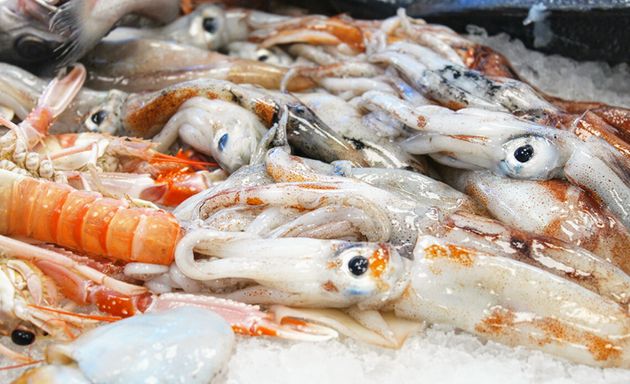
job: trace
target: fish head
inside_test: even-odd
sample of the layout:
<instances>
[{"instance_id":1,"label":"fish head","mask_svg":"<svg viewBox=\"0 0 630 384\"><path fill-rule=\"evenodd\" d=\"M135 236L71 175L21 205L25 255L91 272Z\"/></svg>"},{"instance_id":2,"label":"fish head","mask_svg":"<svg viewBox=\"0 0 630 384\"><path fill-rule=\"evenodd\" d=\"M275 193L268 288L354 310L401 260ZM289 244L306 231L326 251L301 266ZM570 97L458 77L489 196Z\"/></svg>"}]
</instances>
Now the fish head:
<instances>
[{"instance_id":1,"label":"fish head","mask_svg":"<svg viewBox=\"0 0 630 384\"><path fill-rule=\"evenodd\" d=\"M10 30L1 30L5 27L0 28L0 56L3 62L24 66L30 65L48 60L54 59L56 55L56 50L64 44L65 38L57 34L49 32L47 25L40 24L34 21L19 17L10 17L10 24L6 24L3 20L8 18L0 15L0 25L6 26L10 26Z\"/></svg>"}]
</instances>

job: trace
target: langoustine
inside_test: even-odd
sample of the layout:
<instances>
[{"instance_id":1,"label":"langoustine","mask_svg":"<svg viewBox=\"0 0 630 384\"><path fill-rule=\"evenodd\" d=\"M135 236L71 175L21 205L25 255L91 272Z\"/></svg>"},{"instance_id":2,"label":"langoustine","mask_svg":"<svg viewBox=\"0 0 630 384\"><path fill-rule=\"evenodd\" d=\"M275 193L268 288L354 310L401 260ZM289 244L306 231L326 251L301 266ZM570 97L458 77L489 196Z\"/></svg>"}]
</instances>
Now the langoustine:
<instances>
[{"instance_id":1,"label":"langoustine","mask_svg":"<svg viewBox=\"0 0 630 384\"><path fill-rule=\"evenodd\" d=\"M298 340L324 340L336 336L335 332L327 328L302 322L287 322L275 321L273 312L262 312L258 307L211 296L180 293L157 294L144 287L123 282L98 271L82 262L76 261L78 256L71 253L65 255L56 249L48 250L0 235L0 242L4 251L5 260L17 259L29 261L35 266L29 270L46 277L45 281L54 282L53 288L77 306L93 305L110 316L83 316L55 308L56 301L46 302L46 307L36 306L30 312L42 316L48 314L47 321L55 320L69 323L80 329L97 321L116 321L123 318L150 313L157 313L183 306L193 306L212 310L225 318L237 333L254 336L267 335ZM15 324L17 314L29 313L29 309L20 311L8 311L2 312L9 324ZM46 326L42 321L31 321L33 317L24 318L36 327ZM115 266L106 265L105 270L117 270ZM14 299L5 303L10 310ZM34 288L31 293L36 296L38 291ZM67 330L69 338L75 337ZM19 306L22 302L15 300ZM58 330L54 335L59 336ZM88 260L92 264L99 264Z\"/></svg>"}]
</instances>

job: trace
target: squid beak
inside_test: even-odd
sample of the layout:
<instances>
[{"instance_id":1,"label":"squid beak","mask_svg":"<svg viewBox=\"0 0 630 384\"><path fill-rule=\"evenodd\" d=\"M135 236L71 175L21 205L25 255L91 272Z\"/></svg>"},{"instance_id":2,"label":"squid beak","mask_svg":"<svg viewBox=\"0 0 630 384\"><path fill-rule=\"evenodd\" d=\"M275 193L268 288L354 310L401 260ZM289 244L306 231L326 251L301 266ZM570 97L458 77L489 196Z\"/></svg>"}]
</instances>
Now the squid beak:
<instances>
[{"instance_id":1,"label":"squid beak","mask_svg":"<svg viewBox=\"0 0 630 384\"><path fill-rule=\"evenodd\" d=\"M630 228L630 160L606 141L596 136L590 136L584 143L580 143L565 165L564 170L567 178L574 184L592 193L599 201L603 203L623 222L626 227Z\"/></svg>"}]
</instances>

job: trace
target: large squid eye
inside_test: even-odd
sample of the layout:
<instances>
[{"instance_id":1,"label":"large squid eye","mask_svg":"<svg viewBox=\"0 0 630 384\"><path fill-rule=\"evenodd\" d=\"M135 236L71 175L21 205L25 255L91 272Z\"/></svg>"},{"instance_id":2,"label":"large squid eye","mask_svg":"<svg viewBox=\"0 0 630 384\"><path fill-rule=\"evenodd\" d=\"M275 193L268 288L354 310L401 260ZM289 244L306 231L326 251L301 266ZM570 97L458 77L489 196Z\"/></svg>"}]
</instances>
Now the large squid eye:
<instances>
[{"instance_id":1,"label":"large squid eye","mask_svg":"<svg viewBox=\"0 0 630 384\"><path fill-rule=\"evenodd\" d=\"M524 179L535 179L542 180L549 179L556 176L561 165L559 160L560 155L557 148L552 141L542 136L531 135L518 137L509 141L503 146L505 158L499 165L500 170L508 177Z\"/></svg>"},{"instance_id":2,"label":"large squid eye","mask_svg":"<svg viewBox=\"0 0 630 384\"><path fill-rule=\"evenodd\" d=\"M218 147L219 151L223 151L224 150L229 138L229 134L225 134L219 139L218 143Z\"/></svg>"},{"instance_id":3,"label":"large squid eye","mask_svg":"<svg viewBox=\"0 0 630 384\"><path fill-rule=\"evenodd\" d=\"M369 265L368 259L362 256L354 256L348 263L348 268L351 273L356 276L360 276L367 272Z\"/></svg>"},{"instance_id":4,"label":"large squid eye","mask_svg":"<svg viewBox=\"0 0 630 384\"><path fill-rule=\"evenodd\" d=\"M29 345L33 343L35 339L35 334L32 332L24 330L16 329L12 331L11 335L11 339L13 343L17 345L24 346Z\"/></svg>"},{"instance_id":5,"label":"large squid eye","mask_svg":"<svg viewBox=\"0 0 630 384\"><path fill-rule=\"evenodd\" d=\"M528 144L525 145L517 148L514 152L514 156L516 160L522 163L526 163L528 161L532 158L534 154L534 150L532 146Z\"/></svg>"},{"instance_id":6,"label":"large squid eye","mask_svg":"<svg viewBox=\"0 0 630 384\"><path fill-rule=\"evenodd\" d=\"M107 116L107 112L104 110L100 110L91 115L91 120L94 124L99 125L105 120Z\"/></svg>"},{"instance_id":7,"label":"large squid eye","mask_svg":"<svg viewBox=\"0 0 630 384\"><path fill-rule=\"evenodd\" d=\"M203 29L207 32L212 34L216 32L217 28L217 24L215 18L209 17L205 18L204 18L202 23Z\"/></svg>"}]
</instances>

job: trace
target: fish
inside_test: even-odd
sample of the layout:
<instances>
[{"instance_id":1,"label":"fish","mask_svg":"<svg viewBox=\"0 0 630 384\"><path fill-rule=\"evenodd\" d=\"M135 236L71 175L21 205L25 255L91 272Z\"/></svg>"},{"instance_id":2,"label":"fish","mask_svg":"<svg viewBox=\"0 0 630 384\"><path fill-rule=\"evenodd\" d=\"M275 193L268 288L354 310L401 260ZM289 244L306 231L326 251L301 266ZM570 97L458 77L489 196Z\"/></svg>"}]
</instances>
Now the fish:
<instances>
[{"instance_id":1,"label":"fish","mask_svg":"<svg viewBox=\"0 0 630 384\"><path fill-rule=\"evenodd\" d=\"M85 1L71 0L61 5L51 20L50 26L52 31L67 37L63 45L59 50L62 56L60 66L64 66L76 61L95 46L112 28L123 16L133 13L153 19L162 23L169 23L177 18L179 11L179 0L137 0L129 1L123 0L109 1L95 0Z\"/></svg>"},{"instance_id":2,"label":"fish","mask_svg":"<svg viewBox=\"0 0 630 384\"><path fill-rule=\"evenodd\" d=\"M40 2L31 1L3 0L0 3L0 61L28 67L36 63L55 58L55 52L64 42L64 37L49 30L46 17L50 17L51 10L38 8L35 17L30 17L29 14L25 14L24 3L36 5Z\"/></svg>"}]
</instances>

